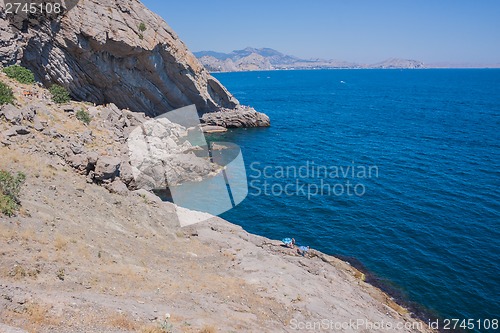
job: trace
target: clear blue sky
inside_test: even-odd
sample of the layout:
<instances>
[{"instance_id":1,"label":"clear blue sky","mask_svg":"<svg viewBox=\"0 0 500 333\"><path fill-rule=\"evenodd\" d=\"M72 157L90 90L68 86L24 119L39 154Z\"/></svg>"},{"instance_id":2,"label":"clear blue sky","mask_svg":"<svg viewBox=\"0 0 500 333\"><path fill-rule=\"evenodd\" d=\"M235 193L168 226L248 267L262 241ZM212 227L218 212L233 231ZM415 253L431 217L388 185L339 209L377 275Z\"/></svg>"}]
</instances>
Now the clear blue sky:
<instances>
[{"instance_id":1,"label":"clear blue sky","mask_svg":"<svg viewBox=\"0 0 500 333\"><path fill-rule=\"evenodd\" d=\"M496 0L363 0L203 0L182 0L175 1L153 0L142 0L144 4L164 18L192 51L210 50L226 52L247 47L270 47L285 53L304 58L319 58L344 60L368 63L380 61L392 57L416 59L429 63L438 62L491 64L500 63L500 1Z\"/></svg>"}]
</instances>

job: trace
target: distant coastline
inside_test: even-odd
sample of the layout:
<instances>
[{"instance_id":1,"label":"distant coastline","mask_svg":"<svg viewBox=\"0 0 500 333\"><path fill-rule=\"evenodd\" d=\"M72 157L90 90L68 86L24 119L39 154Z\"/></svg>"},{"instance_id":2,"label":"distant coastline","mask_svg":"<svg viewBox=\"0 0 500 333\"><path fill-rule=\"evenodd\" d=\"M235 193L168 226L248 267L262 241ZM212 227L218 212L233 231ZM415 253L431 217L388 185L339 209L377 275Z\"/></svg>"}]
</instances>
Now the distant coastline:
<instances>
[{"instance_id":1,"label":"distant coastline","mask_svg":"<svg viewBox=\"0 0 500 333\"><path fill-rule=\"evenodd\" d=\"M475 69L500 68L500 63L487 65L462 63L458 64L448 63L430 63L428 64L418 60L408 59L392 58L373 64L363 64L346 61L318 59L301 59L297 57L285 54L270 48L256 48L248 47L242 50L235 50L230 53L226 53L211 51L206 51L194 52L194 54L209 72L215 73L236 72L263 71L290 70L314 70L337 69L467 69L465 68Z\"/></svg>"},{"instance_id":2,"label":"distant coastline","mask_svg":"<svg viewBox=\"0 0 500 333\"><path fill-rule=\"evenodd\" d=\"M403 68L313 68L307 69L303 68L293 69L267 69L263 70L259 69L253 70L222 71L209 71L209 73L214 74L237 73L260 72L274 72L297 71L327 71L332 70L330 71L340 70L338 71L347 70L389 70L387 71L394 70L470 70L489 70L491 69L500 70L500 66L496 67L428 67L415 69Z\"/></svg>"}]
</instances>

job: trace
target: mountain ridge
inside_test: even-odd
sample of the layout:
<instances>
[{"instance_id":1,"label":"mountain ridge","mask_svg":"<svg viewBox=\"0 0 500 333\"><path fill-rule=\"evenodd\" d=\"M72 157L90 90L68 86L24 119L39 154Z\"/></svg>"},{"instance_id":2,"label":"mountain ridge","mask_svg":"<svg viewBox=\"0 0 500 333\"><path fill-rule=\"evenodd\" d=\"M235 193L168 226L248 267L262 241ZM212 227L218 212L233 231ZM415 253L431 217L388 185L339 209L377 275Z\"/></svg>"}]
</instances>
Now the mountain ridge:
<instances>
[{"instance_id":1,"label":"mountain ridge","mask_svg":"<svg viewBox=\"0 0 500 333\"><path fill-rule=\"evenodd\" d=\"M205 67L209 72L227 72L238 71L261 70L280 70L303 69L346 69L357 68L412 69L428 68L423 62L417 60L409 59L392 58L373 64L362 64L353 62L338 60L316 59L303 59L290 55L285 54L271 48L258 48L248 47L241 50L235 50L229 53L218 52L214 51L201 51L193 53Z\"/></svg>"}]
</instances>

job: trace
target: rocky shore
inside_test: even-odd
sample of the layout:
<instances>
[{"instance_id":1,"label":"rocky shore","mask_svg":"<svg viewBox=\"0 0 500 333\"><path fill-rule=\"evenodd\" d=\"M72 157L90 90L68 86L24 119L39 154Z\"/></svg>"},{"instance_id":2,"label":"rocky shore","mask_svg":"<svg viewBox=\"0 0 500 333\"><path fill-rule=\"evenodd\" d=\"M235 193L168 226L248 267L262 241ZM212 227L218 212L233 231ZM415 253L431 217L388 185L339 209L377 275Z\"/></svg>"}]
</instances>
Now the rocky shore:
<instances>
[{"instance_id":1,"label":"rocky shore","mask_svg":"<svg viewBox=\"0 0 500 333\"><path fill-rule=\"evenodd\" d=\"M15 105L3 105L0 110L0 169L14 173L23 172L27 177L20 196L22 206L15 217L0 216L0 332L302 332L306 331L381 332L428 332L426 325L378 289L364 282L364 275L344 261L312 250L305 257L275 241L247 233L239 227L215 217L206 222L180 228L178 215L197 220L197 213L183 210L160 199L134 182L124 150L129 133L148 119L147 115L121 109L112 104L97 107L90 103L74 102L58 105L43 97L50 94L43 88L19 84L0 73L0 80L14 89ZM89 115L88 122L80 119L79 111Z\"/></svg>"}]
</instances>

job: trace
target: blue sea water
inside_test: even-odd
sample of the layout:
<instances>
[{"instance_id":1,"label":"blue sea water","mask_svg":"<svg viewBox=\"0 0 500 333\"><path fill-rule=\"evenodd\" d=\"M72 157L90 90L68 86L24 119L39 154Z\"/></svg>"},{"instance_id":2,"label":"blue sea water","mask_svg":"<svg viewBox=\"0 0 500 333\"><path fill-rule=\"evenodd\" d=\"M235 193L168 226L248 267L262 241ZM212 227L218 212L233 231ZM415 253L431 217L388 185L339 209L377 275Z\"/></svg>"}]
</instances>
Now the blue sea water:
<instances>
[{"instance_id":1,"label":"blue sea water","mask_svg":"<svg viewBox=\"0 0 500 333\"><path fill-rule=\"evenodd\" d=\"M235 130L215 138L241 145L250 182L249 195L238 207L222 215L225 219L240 225L250 232L276 239L295 237L299 243L332 254L358 258L366 268L404 293L408 298L445 318L498 319L500 315L500 220L499 216L500 120L500 70L345 70L226 73L215 75L241 102L269 115L273 121L270 128ZM335 170L357 170L344 176L306 174L304 168L313 169L312 164ZM328 193L309 197L299 189L302 184L314 191L314 186L336 186L336 194ZM347 195L347 180L352 186L357 185L358 194ZM375 167L371 176L357 173L364 167ZM294 175L292 170L299 171L302 166L302 175ZM281 168L291 172L276 175ZM287 193L279 193L290 183Z\"/></svg>"}]
</instances>

